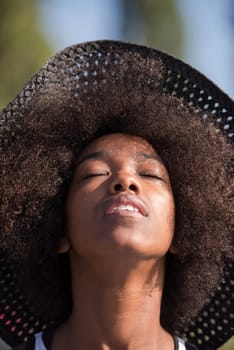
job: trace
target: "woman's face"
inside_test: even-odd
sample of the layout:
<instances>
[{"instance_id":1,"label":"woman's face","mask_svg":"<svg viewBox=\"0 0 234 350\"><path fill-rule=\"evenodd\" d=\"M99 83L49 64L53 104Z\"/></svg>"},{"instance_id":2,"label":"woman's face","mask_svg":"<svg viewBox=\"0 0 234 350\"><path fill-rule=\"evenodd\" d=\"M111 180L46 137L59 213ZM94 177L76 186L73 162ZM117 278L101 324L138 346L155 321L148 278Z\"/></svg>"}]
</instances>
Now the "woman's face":
<instances>
[{"instance_id":1,"label":"woman's face","mask_svg":"<svg viewBox=\"0 0 234 350\"><path fill-rule=\"evenodd\" d=\"M168 173L158 154L145 139L131 135L123 134L109 134L93 141L83 150L78 159L78 164L75 171L68 195L66 206L67 224L67 237L69 249L79 256L119 254L125 252L140 255L144 257L160 257L165 255L171 245L174 229L174 200Z\"/></svg>"}]
</instances>

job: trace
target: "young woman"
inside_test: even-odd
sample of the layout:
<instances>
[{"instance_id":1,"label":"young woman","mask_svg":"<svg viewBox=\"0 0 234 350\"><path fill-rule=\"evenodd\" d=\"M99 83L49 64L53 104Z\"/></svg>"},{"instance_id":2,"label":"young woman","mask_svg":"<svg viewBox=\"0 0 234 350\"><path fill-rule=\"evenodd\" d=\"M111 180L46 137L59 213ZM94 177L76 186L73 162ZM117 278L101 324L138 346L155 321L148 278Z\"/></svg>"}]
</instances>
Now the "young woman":
<instances>
[{"instance_id":1,"label":"young woman","mask_svg":"<svg viewBox=\"0 0 234 350\"><path fill-rule=\"evenodd\" d=\"M68 48L57 54L34 77L24 89L1 114L1 220L2 292L1 335L9 344L16 345L29 339L27 344L20 345L17 349L135 349L210 349L215 349L232 335L231 314L232 235L234 222L233 209L233 118L233 102L205 78L183 63L153 49L115 42L94 42ZM181 337L189 340L194 346L183 341ZM229 278L222 282L225 275Z\"/></svg>"}]
</instances>

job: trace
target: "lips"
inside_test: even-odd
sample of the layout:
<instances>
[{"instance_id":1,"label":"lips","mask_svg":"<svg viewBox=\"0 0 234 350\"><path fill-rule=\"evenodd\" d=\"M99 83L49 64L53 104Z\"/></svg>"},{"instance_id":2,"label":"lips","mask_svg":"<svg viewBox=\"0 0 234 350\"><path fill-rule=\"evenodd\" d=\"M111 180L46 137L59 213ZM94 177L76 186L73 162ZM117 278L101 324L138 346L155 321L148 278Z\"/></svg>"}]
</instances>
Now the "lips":
<instances>
[{"instance_id":1,"label":"lips","mask_svg":"<svg viewBox=\"0 0 234 350\"><path fill-rule=\"evenodd\" d=\"M120 195L117 197L108 198L104 203L104 215L123 214L135 215L139 215L139 214L145 217L149 216L147 211L146 206L142 200L137 197L129 195Z\"/></svg>"}]
</instances>

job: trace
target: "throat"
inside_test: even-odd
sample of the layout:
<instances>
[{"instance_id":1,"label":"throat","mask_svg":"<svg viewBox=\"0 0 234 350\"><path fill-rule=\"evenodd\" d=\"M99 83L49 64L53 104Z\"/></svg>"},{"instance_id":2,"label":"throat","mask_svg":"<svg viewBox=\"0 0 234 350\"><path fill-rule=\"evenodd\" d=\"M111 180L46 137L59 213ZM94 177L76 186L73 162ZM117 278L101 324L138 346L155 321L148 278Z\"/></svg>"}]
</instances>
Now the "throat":
<instances>
[{"instance_id":1,"label":"throat","mask_svg":"<svg viewBox=\"0 0 234 350\"><path fill-rule=\"evenodd\" d=\"M107 276L103 277L84 267L79 272L72 276L73 284L73 308L71 316L60 329L58 333L62 338L75 344L81 344L84 349L101 349L106 350L113 349L146 349L144 350L160 349L159 344L166 343L172 344L174 339L160 326L160 310L162 294L164 269L163 266L155 268L155 263L150 268L145 266L137 266L137 268L132 270L124 280L113 280L113 283L106 283L106 279L109 281L111 277ZM160 348L173 350L175 346ZM69 349L73 349L72 343Z\"/></svg>"}]
</instances>

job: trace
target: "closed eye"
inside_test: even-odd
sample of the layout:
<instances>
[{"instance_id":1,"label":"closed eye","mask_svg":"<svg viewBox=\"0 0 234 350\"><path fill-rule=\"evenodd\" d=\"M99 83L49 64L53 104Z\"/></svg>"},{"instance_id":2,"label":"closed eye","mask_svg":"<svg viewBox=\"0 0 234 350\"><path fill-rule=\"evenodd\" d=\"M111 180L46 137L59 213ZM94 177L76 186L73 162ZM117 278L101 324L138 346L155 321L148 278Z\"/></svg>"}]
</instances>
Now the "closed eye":
<instances>
[{"instance_id":1,"label":"closed eye","mask_svg":"<svg viewBox=\"0 0 234 350\"><path fill-rule=\"evenodd\" d=\"M142 177L146 177L146 178L159 180L164 181L163 178L155 174L147 173L140 173L139 175Z\"/></svg>"},{"instance_id":2,"label":"closed eye","mask_svg":"<svg viewBox=\"0 0 234 350\"><path fill-rule=\"evenodd\" d=\"M99 173L94 173L86 174L83 178L83 180L88 179L93 177L104 176L108 176L109 174L109 172L101 172Z\"/></svg>"}]
</instances>

